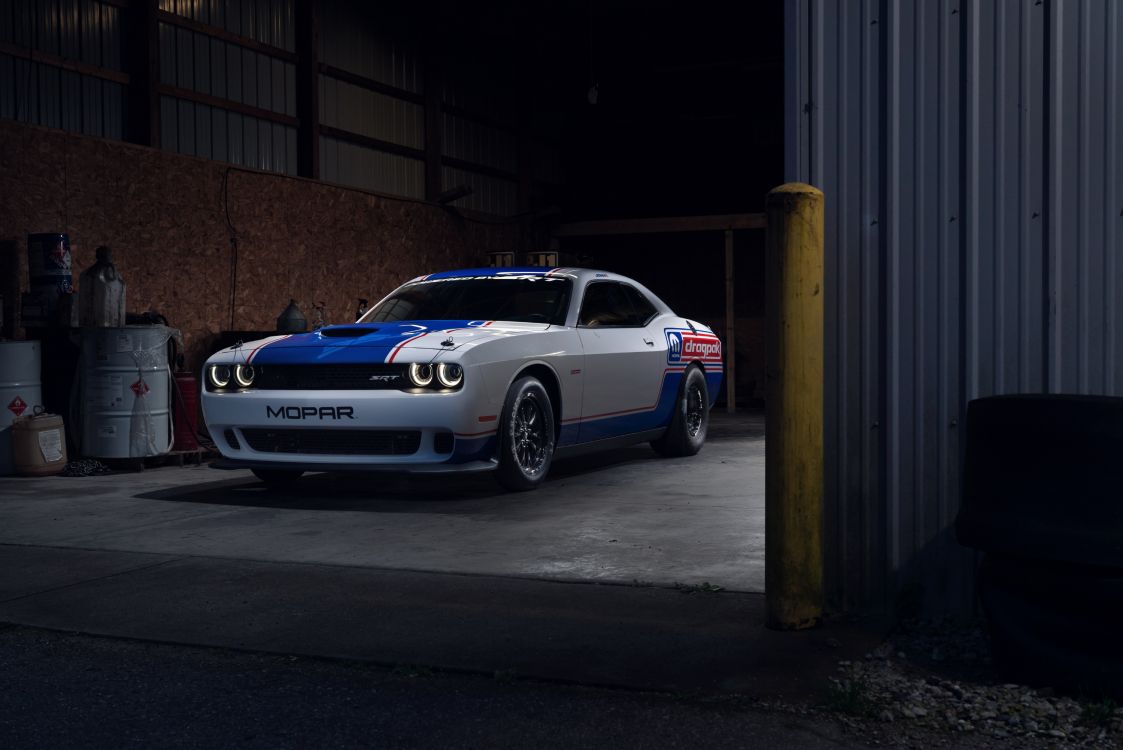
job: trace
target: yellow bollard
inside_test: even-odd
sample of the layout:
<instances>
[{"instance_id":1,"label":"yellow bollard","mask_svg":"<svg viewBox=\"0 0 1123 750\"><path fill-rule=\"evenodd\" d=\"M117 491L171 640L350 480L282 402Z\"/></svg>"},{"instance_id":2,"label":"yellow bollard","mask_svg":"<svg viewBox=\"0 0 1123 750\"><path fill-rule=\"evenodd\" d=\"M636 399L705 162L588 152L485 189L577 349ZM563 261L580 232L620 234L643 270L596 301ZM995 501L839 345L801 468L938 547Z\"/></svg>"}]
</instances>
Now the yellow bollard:
<instances>
[{"instance_id":1,"label":"yellow bollard","mask_svg":"<svg viewBox=\"0 0 1123 750\"><path fill-rule=\"evenodd\" d=\"M766 284L767 290L766 527L766 598L768 627L787 631L814 627L822 617L823 585L822 525L823 521L823 319L824 193L809 185L790 182L771 191L767 198Z\"/></svg>"}]
</instances>

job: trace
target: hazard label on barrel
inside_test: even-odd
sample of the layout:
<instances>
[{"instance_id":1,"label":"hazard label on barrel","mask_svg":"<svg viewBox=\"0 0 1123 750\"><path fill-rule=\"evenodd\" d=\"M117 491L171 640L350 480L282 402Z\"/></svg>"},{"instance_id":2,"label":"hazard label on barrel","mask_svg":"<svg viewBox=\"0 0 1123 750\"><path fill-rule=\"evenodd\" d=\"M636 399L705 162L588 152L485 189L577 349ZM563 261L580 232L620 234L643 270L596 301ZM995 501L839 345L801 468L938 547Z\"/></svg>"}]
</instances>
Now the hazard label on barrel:
<instances>
[{"instance_id":1,"label":"hazard label on barrel","mask_svg":"<svg viewBox=\"0 0 1123 750\"><path fill-rule=\"evenodd\" d=\"M26 410L27 404L17 395L6 407L18 417Z\"/></svg>"}]
</instances>

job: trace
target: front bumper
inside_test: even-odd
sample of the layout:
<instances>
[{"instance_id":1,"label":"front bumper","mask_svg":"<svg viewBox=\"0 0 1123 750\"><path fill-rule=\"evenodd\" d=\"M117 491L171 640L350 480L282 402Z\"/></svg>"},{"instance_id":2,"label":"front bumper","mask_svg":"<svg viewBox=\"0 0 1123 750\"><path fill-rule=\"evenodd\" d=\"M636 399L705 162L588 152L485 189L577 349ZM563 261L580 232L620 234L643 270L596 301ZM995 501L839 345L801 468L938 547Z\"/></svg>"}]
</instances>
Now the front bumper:
<instances>
[{"instance_id":1,"label":"front bumper","mask_svg":"<svg viewBox=\"0 0 1123 750\"><path fill-rule=\"evenodd\" d=\"M269 391L205 392L201 395L204 417L214 442L228 464L244 468L273 468L328 470L470 471L494 468L497 412L482 393L466 384L463 389L453 392L413 393L391 390L311 391L273 390ZM244 431L263 429L271 431L299 430L332 431L335 444L349 430L407 431L420 433L417 451L404 455L339 452L300 452L254 449ZM451 453L447 443L451 432Z\"/></svg>"}]
</instances>

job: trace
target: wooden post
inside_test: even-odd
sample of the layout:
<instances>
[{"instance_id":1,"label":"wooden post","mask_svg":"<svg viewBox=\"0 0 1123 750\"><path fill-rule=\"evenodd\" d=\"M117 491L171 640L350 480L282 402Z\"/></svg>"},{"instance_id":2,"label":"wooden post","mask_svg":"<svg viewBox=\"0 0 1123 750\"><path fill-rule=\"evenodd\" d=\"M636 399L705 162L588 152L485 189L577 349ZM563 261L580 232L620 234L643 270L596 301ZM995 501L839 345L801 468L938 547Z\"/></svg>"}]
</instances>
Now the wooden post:
<instances>
[{"instance_id":1,"label":"wooden post","mask_svg":"<svg viewBox=\"0 0 1123 750\"><path fill-rule=\"evenodd\" d=\"M767 197L766 284L767 347L766 352L767 393L766 424L766 592L767 626L790 631L815 626L822 617L823 577L822 527L823 523L823 312L824 200L822 192L806 184L791 183L772 190Z\"/></svg>"},{"instance_id":2,"label":"wooden post","mask_svg":"<svg viewBox=\"0 0 1123 750\"><path fill-rule=\"evenodd\" d=\"M734 239L733 230L729 229L724 231L725 245L725 329L726 369L725 373L727 412L732 415L736 412L735 323L734 300L734 262L733 243Z\"/></svg>"},{"instance_id":3,"label":"wooden post","mask_svg":"<svg viewBox=\"0 0 1123 750\"><path fill-rule=\"evenodd\" d=\"M319 109L320 103L319 80L320 75L318 55L319 44L320 0L298 0L296 7L297 28L296 47L297 118L297 172L301 177L320 178L320 126Z\"/></svg>"}]
</instances>

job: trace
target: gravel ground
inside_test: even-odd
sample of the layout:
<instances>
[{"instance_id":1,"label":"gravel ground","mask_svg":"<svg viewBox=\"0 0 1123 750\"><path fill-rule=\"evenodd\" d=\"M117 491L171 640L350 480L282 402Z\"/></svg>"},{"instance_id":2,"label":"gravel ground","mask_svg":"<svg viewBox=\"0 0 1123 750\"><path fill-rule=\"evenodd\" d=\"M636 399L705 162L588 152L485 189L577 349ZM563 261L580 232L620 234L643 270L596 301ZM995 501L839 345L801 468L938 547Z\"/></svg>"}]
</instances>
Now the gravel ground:
<instances>
[{"instance_id":1,"label":"gravel ground","mask_svg":"<svg viewBox=\"0 0 1123 750\"><path fill-rule=\"evenodd\" d=\"M1060 695L1050 689L1036 689L1000 682L990 663L988 642L978 626L943 623L910 623L859 662L841 661L819 709L832 714L852 733L872 744L905 747L949 746L979 748L1123 748L1123 711L1109 698Z\"/></svg>"}]
</instances>

